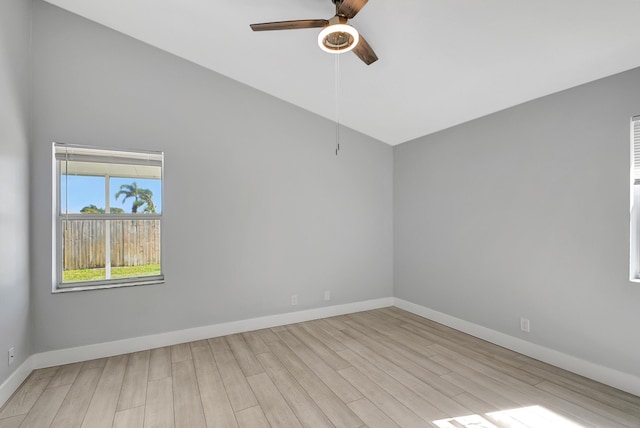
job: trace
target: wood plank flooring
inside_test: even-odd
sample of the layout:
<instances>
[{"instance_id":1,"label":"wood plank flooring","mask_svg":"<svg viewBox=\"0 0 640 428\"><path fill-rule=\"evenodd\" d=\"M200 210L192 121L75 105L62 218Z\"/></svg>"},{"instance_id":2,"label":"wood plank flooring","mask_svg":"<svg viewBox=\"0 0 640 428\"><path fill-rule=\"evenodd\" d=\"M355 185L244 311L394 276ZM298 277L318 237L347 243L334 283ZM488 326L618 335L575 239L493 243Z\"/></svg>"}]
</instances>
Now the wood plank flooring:
<instances>
[{"instance_id":1,"label":"wood plank flooring","mask_svg":"<svg viewBox=\"0 0 640 428\"><path fill-rule=\"evenodd\" d=\"M0 411L0 428L53 427L75 428L230 427L420 427L459 428L640 427L640 398L494 345L396 308L376 310L199 341L34 371Z\"/></svg>"}]
</instances>

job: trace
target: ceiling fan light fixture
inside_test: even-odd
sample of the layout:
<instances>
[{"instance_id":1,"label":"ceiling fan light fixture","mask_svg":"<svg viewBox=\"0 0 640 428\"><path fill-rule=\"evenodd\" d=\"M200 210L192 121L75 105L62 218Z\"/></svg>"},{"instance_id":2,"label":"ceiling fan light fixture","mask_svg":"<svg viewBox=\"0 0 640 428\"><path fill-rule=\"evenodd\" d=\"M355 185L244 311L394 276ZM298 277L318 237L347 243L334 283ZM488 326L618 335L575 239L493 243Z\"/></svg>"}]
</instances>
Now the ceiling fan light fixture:
<instances>
[{"instance_id":1,"label":"ceiling fan light fixture","mask_svg":"<svg viewBox=\"0 0 640 428\"><path fill-rule=\"evenodd\" d=\"M338 54L350 51L357 46L359 39L359 33L353 26L341 23L327 26L319 33L318 40L319 47L324 51L329 53Z\"/></svg>"}]
</instances>

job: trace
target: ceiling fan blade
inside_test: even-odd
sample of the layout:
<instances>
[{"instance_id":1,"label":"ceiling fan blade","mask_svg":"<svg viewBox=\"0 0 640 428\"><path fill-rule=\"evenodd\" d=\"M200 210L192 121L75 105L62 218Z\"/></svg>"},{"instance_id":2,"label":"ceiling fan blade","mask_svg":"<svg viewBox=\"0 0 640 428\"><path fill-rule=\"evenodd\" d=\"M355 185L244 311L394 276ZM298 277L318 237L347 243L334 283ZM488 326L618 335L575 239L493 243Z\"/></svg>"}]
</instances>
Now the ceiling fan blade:
<instances>
[{"instance_id":1,"label":"ceiling fan blade","mask_svg":"<svg viewBox=\"0 0 640 428\"><path fill-rule=\"evenodd\" d=\"M371 47L360 33L359 41L355 48L354 47L352 51L364 62L369 65L378 60L377 56Z\"/></svg>"},{"instance_id":2,"label":"ceiling fan blade","mask_svg":"<svg viewBox=\"0 0 640 428\"><path fill-rule=\"evenodd\" d=\"M364 7L368 0L342 0L339 5L337 9L337 15L343 15L349 19L353 18L360 10Z\"/></svg>"},{"instance_id":3,"label":"ceiling fan blade","mask_svg":"<svg viewBox=\"0 0 640 428\"><path fill-rule=\"evenodd\" d=\"M324 27L328 25L329 21L325 19L316 19L314 20L300 20L284 21L263 23L251 24L250 26L253 31L259 31L282 30L295 29L318 28Z\"/></svg>"}]
</instances>

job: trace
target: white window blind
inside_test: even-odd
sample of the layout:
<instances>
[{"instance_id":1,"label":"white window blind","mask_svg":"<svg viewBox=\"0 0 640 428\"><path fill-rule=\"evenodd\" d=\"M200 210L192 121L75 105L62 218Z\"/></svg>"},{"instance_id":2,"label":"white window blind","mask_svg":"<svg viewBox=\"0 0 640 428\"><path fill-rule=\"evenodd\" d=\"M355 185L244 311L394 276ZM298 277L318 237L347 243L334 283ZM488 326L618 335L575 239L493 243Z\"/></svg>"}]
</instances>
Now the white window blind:
<instances>
[{"instance_id":1,"label":"white window blind","mask_svg":"<svg viewBox=\"0 0 640 428\"><path fill-rule=\"evenodd\" d=\"M640 116L636 116L632 118L632 130L633 152L633 180L634 184L640 184Z\"/></svg>"},{"instance_id":2,"label":"white window blind","mask_svg":"<svg viewBox=\"0 0 640 428\"><path fill-rule=\"evenodd\" d=\"M630 211L630 250L629 277L632 282L640 282L640 116L634 116L631 120L631 168Z\"/></svg>"},{"instance_id":3,"label":"white window blind","mask_svg":"<svg viewBox=\"0 0 640 428\"><path fill-rule=\"evenodd\" d=\"M141 165L158 166L162 166L162 153L156 152L124 151L107 150L59 143L55 143L55 154L56 160L65 161L92 162Z\"/></svg>"}]
</instances>

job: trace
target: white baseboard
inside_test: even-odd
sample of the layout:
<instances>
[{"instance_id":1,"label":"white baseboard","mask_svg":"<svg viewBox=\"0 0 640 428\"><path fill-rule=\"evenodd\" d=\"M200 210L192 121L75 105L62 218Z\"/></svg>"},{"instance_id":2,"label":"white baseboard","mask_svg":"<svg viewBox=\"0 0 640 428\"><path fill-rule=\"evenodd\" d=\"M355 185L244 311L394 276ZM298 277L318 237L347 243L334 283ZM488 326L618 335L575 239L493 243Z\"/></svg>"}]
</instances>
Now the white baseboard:
<instances>
[{"instance_id":1,"label":"white baseboard","mask_svg":"<svg viewBox=\"0 0 640 428\"><path fill-rule=\"evenodd\" d=\"M392 306L394 301L392 297L371 300L286 313L187 329L84 346L51 351L33 355L34 363L34 368L42 368L105 357L204 339L283 325L385 307Z\"/></svg>"},{"instance_id":2,"label":"white baseboard","mask_svg":"<svg viewBox=\"0 0 640 428\"><path fill-rule=\"evenodd\" d=\"M33 356L29 356L7 379L7 380L0 385L0 408L7 402L12 395L24 381L35 367L34 364L35 360Z\"/></svg>"},{"instance_id":3,"label":"white baseboard","mask_svg":"<svg viewBox=\"0 0 640 428\"><path fill-rule=\"evenodd\" d=\"M407 311L506 348L547 363L600 382L635 395L640 396L640 378L636 376L603 366L539 345L460 319L398 298L394 298L394 306Z\"/></svg>"}]
</instances>

